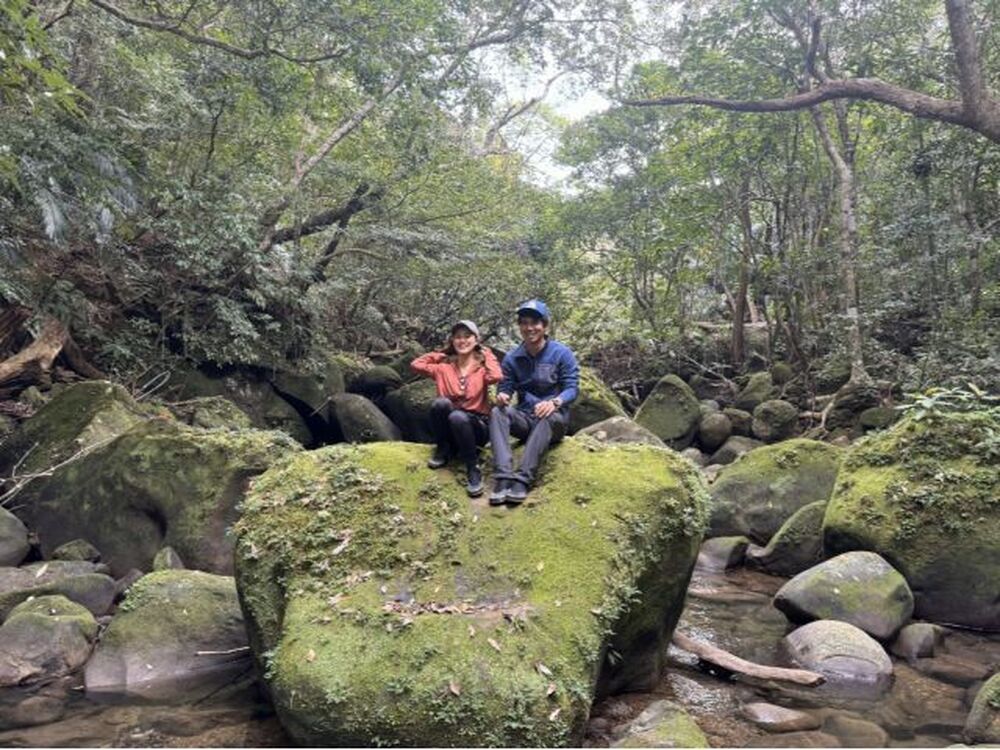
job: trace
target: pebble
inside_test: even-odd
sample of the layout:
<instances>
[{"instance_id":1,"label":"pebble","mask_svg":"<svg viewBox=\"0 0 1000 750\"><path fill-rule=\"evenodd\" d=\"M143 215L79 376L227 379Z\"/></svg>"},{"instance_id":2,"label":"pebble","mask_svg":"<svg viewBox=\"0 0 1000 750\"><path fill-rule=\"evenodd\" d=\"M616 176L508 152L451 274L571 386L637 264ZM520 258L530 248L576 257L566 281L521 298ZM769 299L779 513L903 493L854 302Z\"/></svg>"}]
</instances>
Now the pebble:
<instances>
[{"instance_id":1,"label":"pebble","mask_svg":"<svg viewBox=\"0 0 1000 750\"><path fill-rule=\"evenodd\" d=\"M871 747L876 748L888 746L889 735L883 728L872 722L843 715L835 715L828 718L823 725L824 731L838 738L842 747L857 748Z\"/></svg>"},{"instance_id":2,"label":"pebble","mask_svg":"<svg viewBox=\"0 0 1000 750\"><path fill-rule=\"evenodd\" d=\"M915 659L914 665L918 671L937 679L956 685L964 687L969 686L990 676L990 669L983 664L948 654L944 654L936 657Z\"/></svg>"},{"instance_id":3,"label":"pebble","mask_svg":"<svg viewBox=\"0 0 1000 750\"><path fill-rule=\"evenodd\" d=\"M803 712L768 703L759 702L746 704L741 709L742 716L768 732L777 733L793 732L816 729L820 727L820 720L814 716Z\"/></svg>"}]
</instances>

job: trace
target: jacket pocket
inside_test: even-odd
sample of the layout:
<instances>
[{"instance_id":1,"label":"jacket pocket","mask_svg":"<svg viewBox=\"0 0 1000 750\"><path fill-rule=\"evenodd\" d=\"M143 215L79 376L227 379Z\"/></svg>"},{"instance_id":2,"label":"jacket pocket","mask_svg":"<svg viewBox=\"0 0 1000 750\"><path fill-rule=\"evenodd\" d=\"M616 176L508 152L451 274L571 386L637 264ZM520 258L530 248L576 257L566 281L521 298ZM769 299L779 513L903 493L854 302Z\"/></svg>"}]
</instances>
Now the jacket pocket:
<instances>
[{"instance_id":1,"label":"jacket pocket","mask_svg":"<svg viewBox=\"0 0 1000 750\"><path fill-rule=\"evenodd\" d=\"M549 387L557 383L558 379L558 370L557 365L550 363L540 363L536 366L533 379L538 386Z\"/></svg>"}]
</instances>

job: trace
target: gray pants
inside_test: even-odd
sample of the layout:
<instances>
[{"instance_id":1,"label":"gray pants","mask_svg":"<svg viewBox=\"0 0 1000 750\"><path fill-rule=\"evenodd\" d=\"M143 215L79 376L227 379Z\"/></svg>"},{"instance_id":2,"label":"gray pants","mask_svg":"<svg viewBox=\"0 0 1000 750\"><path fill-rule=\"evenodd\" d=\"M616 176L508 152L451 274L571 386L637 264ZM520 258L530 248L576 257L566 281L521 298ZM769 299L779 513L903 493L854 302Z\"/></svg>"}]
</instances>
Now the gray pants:
<instances>
[{"instance_id":1,"label":"gray pants","mask_svg":"<svg viewBox=\"0 0 1000 750\"><path fill-rule=\"evenodd\" d=\"M496 406L491 411L489 429L495 468L494 477L500 479L515 479L530 487L535 478L539 465L550 445L559 442L565 435L568 423L568 415L559 410L542 420L511 406L505 407ZM511 435L526 442L519 469L513 472L513 456L509 442Z\"/></svg>"}]
</instances>

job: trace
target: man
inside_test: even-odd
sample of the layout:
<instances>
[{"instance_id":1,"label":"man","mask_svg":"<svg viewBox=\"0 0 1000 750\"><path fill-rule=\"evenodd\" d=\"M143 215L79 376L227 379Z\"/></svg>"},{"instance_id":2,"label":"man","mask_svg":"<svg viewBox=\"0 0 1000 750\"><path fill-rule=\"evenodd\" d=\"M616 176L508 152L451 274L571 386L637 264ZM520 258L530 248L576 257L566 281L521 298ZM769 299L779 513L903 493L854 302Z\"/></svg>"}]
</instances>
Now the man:
<instances>
[{"instance_id":1,"label":"man","mask_svg":"<svg viewBox=\"0 0 1000 750\"><path fill-rule=\"evenodd\" d=\"M518 327L523 343L504 357L502 364L503 379L490 418L490 439L495 462L494 489L489 499L490 505L518 504L524 501L536 475L540 463L550 445L562 439L568 426L570 405L578 395L579 369L573 352L564 345L548 338L550 315L547 306L541 300L531 299L517 308ZM526 441L520 466L515 472L509 440L511 435ZM516 409L510 405L515 392L518 397Z\"/></svg>"}]
</instances>

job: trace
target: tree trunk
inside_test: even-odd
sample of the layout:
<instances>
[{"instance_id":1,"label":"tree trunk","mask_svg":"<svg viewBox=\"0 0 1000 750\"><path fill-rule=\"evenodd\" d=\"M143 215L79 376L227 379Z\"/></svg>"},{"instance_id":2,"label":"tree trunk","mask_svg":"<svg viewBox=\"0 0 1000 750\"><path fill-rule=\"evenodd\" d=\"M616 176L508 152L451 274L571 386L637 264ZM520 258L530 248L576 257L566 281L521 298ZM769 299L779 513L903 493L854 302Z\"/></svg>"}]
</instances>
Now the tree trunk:
<instances>
[{"instance_id":1,"label":"tree trunk","mask_svg":"<svg viewBox=\"0 0 1000 750\"><path fill-rule=\"evenodd\" d=\"M51 370L53 362L63 348L69 336L68 331L64 325L54 318L47 319L35 340L28 346L16 354L0 362L0 386L31 385L36 383Z\"/></svg>"},{"instance_id":2,"label":"tree trunk","mask_svg":"<svg viewBox=\"0 0 1000 750\"><path fill-rule=\"evenodd\" d=\"M740 188L738 212L741 226L742 240L740 255L739 282L735 298L731 344L731 357L733 367L738 371L742 366L745 359L745 342L744 319L746 315L749 286L750 264L752 236L752 226L749 205L749 181L745 178Z\"/></svg>"}]
</instances>

